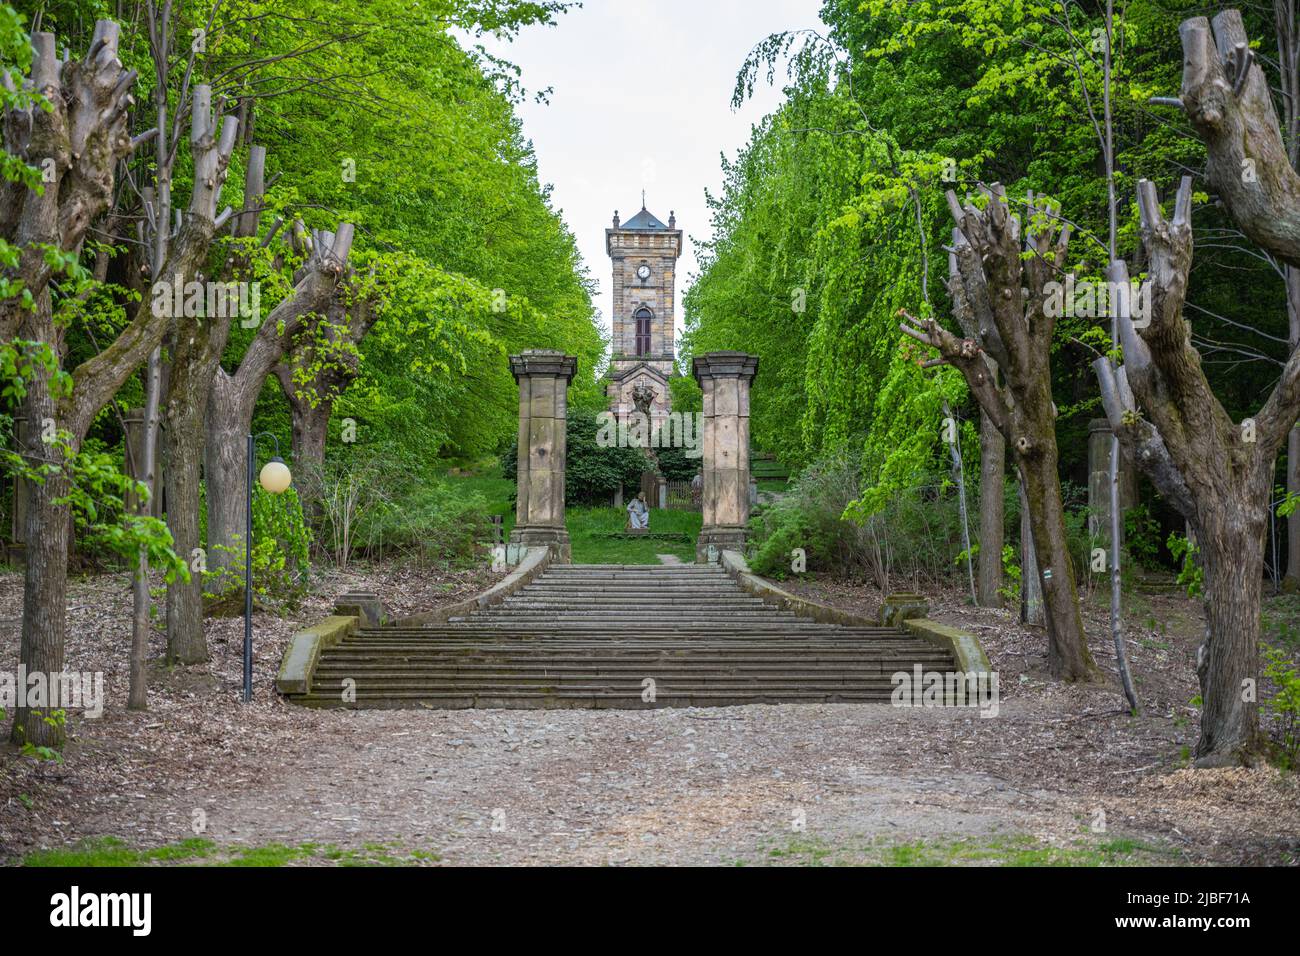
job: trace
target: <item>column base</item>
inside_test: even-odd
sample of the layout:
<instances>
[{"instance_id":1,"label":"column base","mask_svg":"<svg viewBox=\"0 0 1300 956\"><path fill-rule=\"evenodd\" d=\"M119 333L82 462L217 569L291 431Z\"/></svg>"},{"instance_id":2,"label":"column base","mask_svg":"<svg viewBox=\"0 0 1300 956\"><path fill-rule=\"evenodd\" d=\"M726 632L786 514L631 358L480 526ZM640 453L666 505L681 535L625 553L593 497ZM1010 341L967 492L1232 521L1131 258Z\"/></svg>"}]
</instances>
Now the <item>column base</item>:
<instances>
[{"instance_id":1,"label":"column base","mask_svg":"<svg viewBox=\"0 0 1300 956\"><path fill-rule=\"evenodd\" d=\"M509 544L524 547L546 547L552 551L553 560L557 563L572 563L570 539L566 529L550 527L531 527L525 526L512 529L509 538Z\"/></svg>"},{"instance_id":2,"label":"column base","mask_svg":"<svg viewBox=\"0 0 1300 956\"><path fill-rule=\"evenodd\" d=\"M710 548L714 553L713 562L719 561L722 550L734 550L743 553L746 539L746 529L742 527L711 527L702 529L697 539L696 548L696 562L701 564L710 563Z\"/></svg>"}]
</instances>

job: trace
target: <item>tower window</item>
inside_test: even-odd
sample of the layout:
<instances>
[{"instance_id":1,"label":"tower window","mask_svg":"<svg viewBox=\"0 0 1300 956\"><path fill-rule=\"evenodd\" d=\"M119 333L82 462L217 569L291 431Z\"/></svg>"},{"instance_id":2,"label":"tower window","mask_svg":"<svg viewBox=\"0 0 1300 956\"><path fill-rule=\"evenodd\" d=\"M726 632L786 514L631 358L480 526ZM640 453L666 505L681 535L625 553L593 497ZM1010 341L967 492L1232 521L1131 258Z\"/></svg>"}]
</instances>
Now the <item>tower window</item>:
<instances>
[{"instance_id":1,"label":"tower window","mask_svg":"<svg viewBox=\"0 0 1300 956\"><path fill-rule=\"evenodd\" d=\"M635 316L636 355L645 356L650 353L651 323L652 313L644 307L637 310Z\"/></svg>"}]
</instances>

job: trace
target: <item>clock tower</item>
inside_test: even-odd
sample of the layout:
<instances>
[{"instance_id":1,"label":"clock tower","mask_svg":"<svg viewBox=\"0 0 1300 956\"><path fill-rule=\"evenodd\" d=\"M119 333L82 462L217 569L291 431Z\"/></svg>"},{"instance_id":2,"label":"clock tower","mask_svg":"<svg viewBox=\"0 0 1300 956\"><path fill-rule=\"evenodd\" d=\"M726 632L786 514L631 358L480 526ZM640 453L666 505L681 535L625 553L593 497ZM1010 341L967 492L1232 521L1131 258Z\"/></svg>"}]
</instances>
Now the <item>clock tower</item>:
<instances>
[{"instance_id":1,"label":"clock tower","mask_svg":"<svg viewBox=\"0 0 1300 956\"><path fill-rule=\"evenodd\" d=\"M658 420L669 411L668 381L675 371L675 267L682 250L682 232L675 227L675 215L671 214L666 226L645 208L643 195L642 209L624 224L615 212L612 227L606 229L606 248L612 262L612 352L608 393L612 409L620 419L635 409L632 392L649 387L655 394L651 406L651 417Z\"/></svg>"}]
</instances>

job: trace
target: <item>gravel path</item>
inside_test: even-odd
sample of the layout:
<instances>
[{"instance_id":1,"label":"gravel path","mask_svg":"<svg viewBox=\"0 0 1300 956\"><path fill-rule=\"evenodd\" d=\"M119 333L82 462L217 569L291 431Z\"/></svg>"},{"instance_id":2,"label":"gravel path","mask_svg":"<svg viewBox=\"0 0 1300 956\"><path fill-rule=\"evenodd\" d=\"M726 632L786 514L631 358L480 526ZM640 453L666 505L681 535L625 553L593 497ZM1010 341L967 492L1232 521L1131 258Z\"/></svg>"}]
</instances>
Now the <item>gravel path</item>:
<instances>
[{"instance_id":1,"label":"gravel path","mask_svg":"<svg viewBox=\"0 0 1300 956\"><path fill-rule=\"evenodd\" d=\"M1183 704L1194 692L1195 620L1166 632L1138 631L1130 644L1146 716L1129 717L1115 685L1060 685L1045 676L1041 637L1018 628L1007 612L940 607L943 618L979 631L1002 679L1000 714L986 719L967 709L903 709L880 705L790 705L658 711L316 711L287 704L269 689L292 630L327 614L329 602L317 597L288 618L257 616L257 699L238 705L240 621L209 620L213 660L199 667L153 671L149 712L126 712L125 652L130 591L119 577L75 581L70 599L69 667L106 670L107 708L99 720L72 719L64 763L39 762L0 746L0 861L13 861L34 850L110 835L142 848L191 838L200 819L204 837L221 846L318 843L356 849L387 843L452 864L876 862L923 842L940 854L964 841L978 847L1004 844L1106 854L1106 847L1136 840L1138 850L1115 862L1295 864L1300 858L1300 782L1269 768L1203 771L1183 769L1197 732L1194 711ZM321 587L324 594L364 584L403 609L449 601L485 586L480 576L452 580L429 572L379 569ZM16 660L17 627L0 627L0 655ZM0 605L17 601L21 581L0 575ZM1096 626L1093 651L1103 661L1108 634ZM1166 602L1161 617L1175 621L1182 604ZM860 595L835 592L824 596L850 604Z\"/></svg>"},{"instance_id":2,"label":"gravel path","mask_svg":"<svg viewBox=\"0 0 1300 956\"><path fill-rule=\"evenodd\" d=\"M1289 810L1273 801L1251 808L1226 789L1216 794L1215 822L1237 840L1254 830L1278 834L1270 849L1225 846L1198 820L1204 805L1165 820L1151 814L1150 783L1131 776L1128 755L1097 748L1091 729L1064 740L1036 706L1010 705L994 720L955 710L901 710L879 705L761 705L716 710L605 711L321 712L316 733L278 755L275 767L239 760L219 782L133 801L128 793L105 802L80 827L88 833L122 833L139 844L168 843L187 836L197 809L206 816L206 837L220 844L323 843L350 846L390 842L410 850L432 851L449 864L681 864L759 862L801 846L831 847L851 860L870 859L873 844L1031 839L1038 845L1070 848L1130 837L1153 849L1144 862L1262 861L1286 850L1285 824L1296 847L1295 790ZM1036 746L1050 749L1054 758L1051 778L1030 771ZM1116 785L1111 793L1099 792L1098 780ZM1092 831L1103 811L1106 831Z\"/></svg>"}]
</instances>

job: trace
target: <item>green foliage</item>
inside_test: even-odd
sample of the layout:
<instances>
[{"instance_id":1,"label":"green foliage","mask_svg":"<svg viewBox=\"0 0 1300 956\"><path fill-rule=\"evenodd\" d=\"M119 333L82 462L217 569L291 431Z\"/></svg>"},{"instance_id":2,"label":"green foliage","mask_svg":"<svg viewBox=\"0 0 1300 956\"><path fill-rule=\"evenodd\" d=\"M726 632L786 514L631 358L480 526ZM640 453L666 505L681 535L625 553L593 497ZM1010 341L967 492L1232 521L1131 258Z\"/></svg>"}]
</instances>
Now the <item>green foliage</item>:
<instances>
[{"instance_id":1,"label":"green foliage","mask_svg":"<svg viewBox=\"0 0 1300 956\"><path fill-rule=\"evenodd\" d=\"M805 551L808 569L869 581L883 590L888 588L891 575L946 581L955 573L953 559L962 550L959 511L953 490L942 477L931 475L928 482L896 492L877 513L863 518L848 517L861 492L863 452L852 442L846 450L821 457L793 479L781 500L763 509L749 524L754 551L750 564L759 573L783 579L791 574L792 551L798 547Z\"/></svg>"},{"instance_id":2,"label":"green foliage","mask_svg":"<svg viewBox=\"0 0 1300 956\"><path fill-rule=\"evenodd\" d=\"M255 484L253 499L252 581L255 600L283 614L296 609L308 592L310 583L310 553L312 534L305 520L296 489L292 486L278 494L271 494ZM243 597L246 562L246 550L241 534L235 547L229 549L229 564L223 569L203 573L204 595L214 609L233 608ZM206 516L206 507L201 507L201 514Z\"/></svg>"},{"instance_id":3,"label":"green foliage","mask_svg":"<svg viewBox=\"0 0 1300 956\"><path fill-rule=\"evenodd\" d=\"M142 551L153 568L161 570L168 581L189 578L187 565L172 549L173 539L164 522L126 507L126 501L133 496L142 502L148 498L148 486L129 478L120 471L118 458L90 440L78 450L69 432L59 429L30 436L29 441L39 450L28 457L7 449L0 451L0 469L9 476L37 484L56 482L62 491L54 503L70 507L78 536L87 551L113 554L133 564ZM12 429L12 419L6 420Z\"/></svg>"},{"instance_id":4,"label":"green foliage","mask_svg":"<svg viewBox=\"0 0 1300 956\"><path fill-rule=\"evenodd\" d=\"M1002 553L1002 569L1005 583L998 589L998 593L1012 606L1017 606L1020 602L1021 596L1022 569L1018 561L1019 554L1017 548L1011 545L1004 545Z\"/></svg>"},{"instance_id":5,"label":"green foliage","mask_svg":"<svg viewBox=\"0 0 1300 956\"><path fill-rule=\"evenodd\" d=\"M1162 566L1160 558L1161 551L1160 524L1155 520L1146 504L1139 504L1126 510L1124 514L1124 543L1126 551L1138 566L1148 569L1156 569Z\"/></svg>"},{"instance_id":6,"label":"green foliage","mask_svg":"<svg viewBox=\"0 0 1300 956\"><path fill-rule=\"evenodd\" d=\"M567 458L566 463L566 504L605 504L611 501L621 482L628 498L639 489L642 472L651 466L642 449L616 446L602 447L598 440L600 426L595 411L571 409L566 425ZM517 480L518 452L517 443L501 456L502 475Z\"/></svg>"},{"instance_id":7,"label":"green foliage","mask_svg":"<svg viewBox=\"0 0 1300 956\"><path fill-rule=\"evenodd\" d=\"M1286 769L1295 769L1300 763L1300 675L1293 661L1280 649L1266 647L1264 653L1266 660L1264 675L1275 687L1274 693L1265 703L1266 710L1276 719L1273 738L1278 763Z\"/></svg>"},{"instance_id":8,"label":"green foliage","mask_svg":"<svg viewBox=\"0 0 1300 956\"><path fill-rule=\"evenodd\" d=\"M1182 562L1176 582L1184 587L1189 598L1203 594L1204 578L1204 571L1198 558L1199 550L1187 537L1171 532L1166 543L1175 561Z\"/></svg>"},{"instance_id":9,"label":"green foliage","mask_svg":"<svg viewBox=\"0 0 1300 956\"><path fill-rule=\"evenodd\" d=\"M689 481L701 472L702 462L698 447L692 455L686 448L673 446L654 449L660 472L670 481Z\"/></svg>"},{"instance_id":10,"label":"green foliage","mask_svg":"<svg viewBox=\"0 0 1300 956\"><path fill-rule=\"evenodd\" d=\"M21 755L45 762L63 763L63 756L60 750L54 747L34 744L30 741L23 741L20 748ZM59 740L65 739L64 729L66 725L66 711L62 709L55 709L44 713L36 711L42 723L54 729Z\"/></svg>"},{"instance_id":11,"label":"green foliage","mask_svg":"<svg viewBox=\"0 0 1300 956\"><path fill-rule=\"evenodd\" d=\"M374 513L360 527L361 539L370 543L369 554L374 557L397 553L414 557L422 564L433 563L443 567L467 567L482 561L486 542L491 540L490 509L487 499L481 494L454 483L435 481L415 487Z\"/></svg>"}]
</instances>

